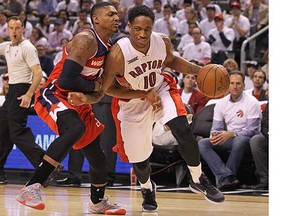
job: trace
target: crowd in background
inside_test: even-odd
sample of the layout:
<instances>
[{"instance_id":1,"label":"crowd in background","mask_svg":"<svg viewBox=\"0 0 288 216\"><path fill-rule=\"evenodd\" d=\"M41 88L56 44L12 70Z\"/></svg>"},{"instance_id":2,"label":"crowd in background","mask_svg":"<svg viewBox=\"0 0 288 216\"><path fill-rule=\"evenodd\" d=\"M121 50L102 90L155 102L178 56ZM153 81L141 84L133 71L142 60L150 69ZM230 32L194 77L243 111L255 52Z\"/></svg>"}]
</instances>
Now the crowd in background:
<instances>
[{"instance_id":1,"label":"crowd in background","mask_svg":"<svg viewBox=\"0 0 288 216\"><path fill-rule=\"evenodd\" d=\"M113 3L119 12L120 23L119 28L119 35L124 36L129 34L127 15L128 10L135 5L144 4L152 8L155 14L155 23L153 31L160 32L168 35L174 45L175 53L182 56L189 61L192 61L202 65L209 63L223 64L226 59L233 59L240 65L240 52L243 41L256 32L268 25L269 20L268 17L268 0L230 0L222 1L200 0L108 0ZM94 0L2 0L0 3L0 41L8 40L7 23L7 18L13 15L17 15L24 20L25 34L25 38L30 40L37 48L42 68L48 76L59 58L62 48L74 35L86 28L91 28L91 20L89 16L90 10L93 4L100 1ZM257 38L256 44L250 43L246 49L247 59L253 60L254 59L259 60L260 65L263 66L268 62L268 32ZM268 78L268 66L262 69L264 69ZM5 66L5 60L1 59L0 64Z\"/></svg>"}]
</instances>

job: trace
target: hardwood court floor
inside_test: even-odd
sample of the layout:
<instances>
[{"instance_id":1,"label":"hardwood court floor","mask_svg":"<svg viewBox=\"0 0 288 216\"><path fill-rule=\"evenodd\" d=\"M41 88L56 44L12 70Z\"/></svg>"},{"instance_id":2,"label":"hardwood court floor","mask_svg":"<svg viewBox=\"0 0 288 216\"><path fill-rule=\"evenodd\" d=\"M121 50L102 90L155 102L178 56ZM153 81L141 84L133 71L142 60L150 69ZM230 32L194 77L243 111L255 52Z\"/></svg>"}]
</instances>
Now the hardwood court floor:
<instances>
[{"instance_id":1,"label":"hardwood court floor","mask_svg":"<svg viewBox=\"0 0 288 216\"><path fill-rule=\"evenodd\" d=\"M226 201L221 204L214 204L206 201L203 196L188 192L186 187L182 190L185 192L177 192L157 191L158 213L142 213L141 210L142 197L138 186L131 189L128 187L120 189L114 187L106 189L106 195L110 196L110 199L120 205L126 208L128 216L183 216L258 216L268 216L268 196L262 196L226 195ZM89 188L54 187L52 186L42 189L42 197L47 207L42 211L32 209L24 206L18 203L15 198L22 186L22 185L7 184L9 185L0 186L0 215L7 216L73 216L90 215L87 210L87 204L89 201Z\"/></svg>"}]
</instances>

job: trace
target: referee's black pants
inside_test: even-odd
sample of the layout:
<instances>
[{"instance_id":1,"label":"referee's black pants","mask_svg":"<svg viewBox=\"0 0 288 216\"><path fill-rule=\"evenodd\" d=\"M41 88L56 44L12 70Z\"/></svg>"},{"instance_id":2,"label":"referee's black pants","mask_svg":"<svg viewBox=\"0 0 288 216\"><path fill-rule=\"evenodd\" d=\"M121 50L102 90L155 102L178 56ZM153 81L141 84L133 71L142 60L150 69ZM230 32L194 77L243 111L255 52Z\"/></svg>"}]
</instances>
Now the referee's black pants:
<instances>
[{"instance_id":1,"label":"referee's black pants","mask_svg":"<svg viewBox=\"0 0 288 216\"><path fill-rule=\"evenodd\" d=\"M4 172L4 166L6 162L8 156L12 149L14 143L20 149L34 167L38 167L39 164L45 153L45 152L39 145L35 143L35 138L30 128L26 127L29 109L20 107L21 100L16 99L25 94L31 85L28 84L14 84L9 86L9 91L7 95L6 94L6 99L2 107L0 107L0 172Z\"/></svg>"}]
</instances>

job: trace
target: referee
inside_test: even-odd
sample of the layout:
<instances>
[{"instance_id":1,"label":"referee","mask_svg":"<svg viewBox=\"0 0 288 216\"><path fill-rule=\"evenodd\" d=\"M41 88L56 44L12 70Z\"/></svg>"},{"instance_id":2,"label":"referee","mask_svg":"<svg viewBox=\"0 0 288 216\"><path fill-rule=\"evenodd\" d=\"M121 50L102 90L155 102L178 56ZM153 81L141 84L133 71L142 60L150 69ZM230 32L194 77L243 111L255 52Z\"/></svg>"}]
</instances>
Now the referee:
<instances>
[{"instance_id":1,"label":"referee","mask_svg":"<svg viewBox=\"0 0 288 216\"><path fill-rule=\"evenodd\" d=\"M11 41L3 42L0 45L0 54L5 56L7 63L9 78L9 91L2 107L0 107L0 184L8 184L4 170L4 166L8 156L12 149L14 142L36 169L45 153L45 151L40 146L36 144L34 136L30 128L26 127L28 113L31 103L32 98L42 78L42 71L36 49L30 42L23 37L24 27L22 22L16 15L8 19L8 32Z\"/></svg>"}]
</instances>

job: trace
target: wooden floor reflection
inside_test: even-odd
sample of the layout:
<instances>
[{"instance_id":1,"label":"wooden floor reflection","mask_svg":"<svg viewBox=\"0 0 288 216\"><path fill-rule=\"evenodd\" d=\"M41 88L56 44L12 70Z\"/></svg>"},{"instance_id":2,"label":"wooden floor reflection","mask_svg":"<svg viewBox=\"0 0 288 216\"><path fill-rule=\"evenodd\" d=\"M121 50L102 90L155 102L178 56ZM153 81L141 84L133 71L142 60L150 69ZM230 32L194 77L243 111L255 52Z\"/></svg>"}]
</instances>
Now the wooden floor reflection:
<instances>
[{"instance_id":1,"label":"wooden floor reflection","mask_svg":"<svg viewBox=\"0 0 288 216\"><path fill-rule=\"evenodd\" d=\"M268 216L268 196L255 196L233 195L226 195L226 201L221 204L214 204L206 201L202 196L191 193L169 192L157 192L158 212L153 214L143 213L141 211L141 205L142 201L141 192L137 189L130 189L123 190L111 189L107 189L106 195L110 196L111 200L124 207L125 207L129 216L151 216L155 215L162 216L243 216ZM48 187L42 189L42 197L47 207L42 211L35 210L21 205L14 199L23 185L19 185L7 184L9 185L0 186L0 215L7 216L73 216L90 215L87 210L87 204L89 201L89 188Z\"/></svg>"}]
</instances>

